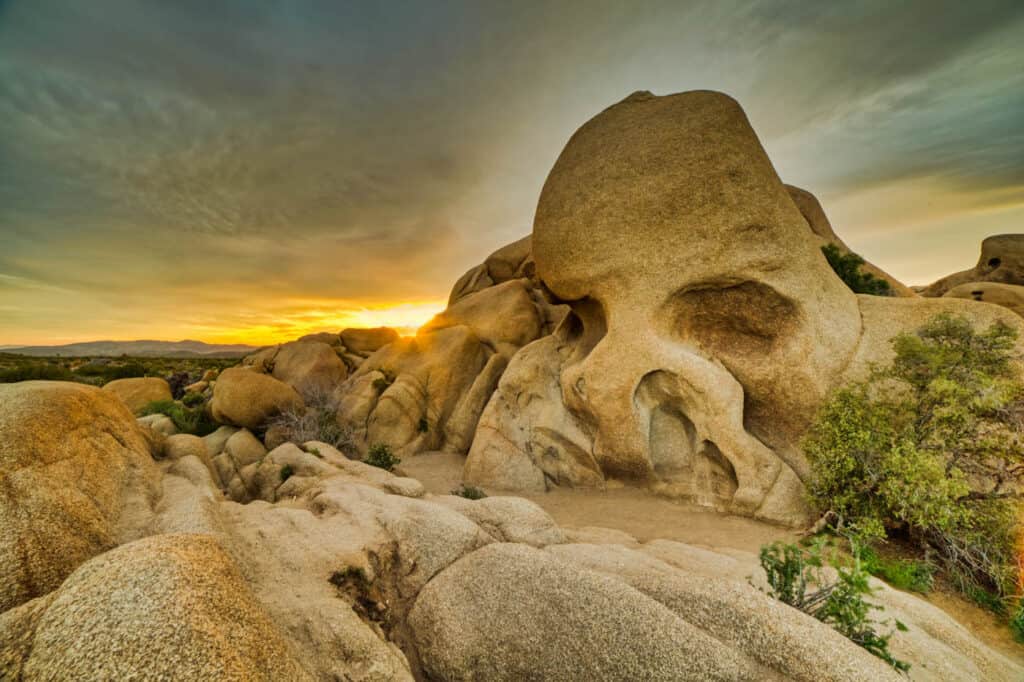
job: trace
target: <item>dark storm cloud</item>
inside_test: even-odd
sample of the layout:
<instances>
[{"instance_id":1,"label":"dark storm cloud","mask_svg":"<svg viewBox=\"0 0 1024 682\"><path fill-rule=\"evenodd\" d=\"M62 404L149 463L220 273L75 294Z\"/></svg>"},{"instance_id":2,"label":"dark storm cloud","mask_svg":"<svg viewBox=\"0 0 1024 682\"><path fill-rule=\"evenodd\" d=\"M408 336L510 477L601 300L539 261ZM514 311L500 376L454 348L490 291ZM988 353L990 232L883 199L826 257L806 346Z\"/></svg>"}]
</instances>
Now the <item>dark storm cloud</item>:
<instances>
[{"instance_id":1,"label":"dark storm cloud","mask_svg":"<svg viewBox=\"0 0 1024 682\"><path fill-rule=\"evenodd\" d=\"M0 341L123 318L189 319L232 320L255 299L319 297L375 302L443 298L453 279L493 248L528 231L540 184L571 131L596 112L638 88L664 93L696 88L727 90L743 103L783 176L837 202L869 187L929 181L963 191L968 203L1024 201L1024 6L1019 2L705 2L352 3L278 0L150 1L0 0Z\"/></svg>"}]
</instances>

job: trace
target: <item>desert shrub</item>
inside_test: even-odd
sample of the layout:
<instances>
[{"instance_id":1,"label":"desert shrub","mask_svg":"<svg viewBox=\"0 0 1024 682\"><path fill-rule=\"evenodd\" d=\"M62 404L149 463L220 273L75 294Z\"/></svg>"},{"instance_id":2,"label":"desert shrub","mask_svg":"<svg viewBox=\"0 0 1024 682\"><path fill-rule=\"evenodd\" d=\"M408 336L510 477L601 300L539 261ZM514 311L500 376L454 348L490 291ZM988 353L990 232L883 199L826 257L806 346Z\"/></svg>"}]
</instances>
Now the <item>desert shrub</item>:
<instances>
[{"instance_id":1,"label":"desert shrub","mask_svg":"<svg viewBox=\"0 0 1024 682\"><path fill-rule=\"evenodd\" d=\"M887 649L893 630L881 632L880 628L906 629L900 621L882 622L872 620L872 611L881 611L882 607L867 601L865 597L871 594L869 575L862 566L858 545L854 543L853 559L846 563L830 562L836 578L832 581L826 578L833 572L827 571L822 555L823 543L817 541L807 550L795 545L778 542L761 547L760 560L770 588L769 595L829 625L849 639L901 672L909 671L909 664L894 657Z\"/></svg>"},{"instance_id":2,"label":"desert shrub","mask_svg":"<svg viewBox=\"0 0 1024 682\"><path fill-rule=\"evenodd\" d=\"M1018 485L1024 472L1024 390L1013 361L1016 331L998 322L983 333L974 330L967 318L939 315L913 334L903 334L892 340L896 354L892 367L875 369L866 381L838 390L825 405L803 445L813 470L808 493L837 529L853 524L877 539L898 531L932 552L954 583L966 594L985 589L1005 601L1015 593L1020 570L1017 548L1020 529Z\"/></svg>"},{"instance_id":3,"label":"desert shrub","mask_svg":"<svg viewBox=\"0 0 1024 682\"><path fill-rule=\"evenodd\" d=\"M140 411L140 415L163 414L171 419L180 433L204 436L214 431L218 426L205 411L205 406L190 408L179 402L172 400L162 400L149 403Z\"/></svg>"},{"instance_id":4,"label":"desert shrub","mask_svg":"<svg viewBox=\"0 0 1024 682\"><path fill-rule=\"evenodd\" d=\"M1015 640L1020 643L1024 643L1024 600L1018 606L1014 615L1010 622L1010 628Z\"/></svg>"},{"instance_id":5,"label":"desert shrub","mask_svg":"<svg viewBox=\"0 0 1024 682\"><path fill-rule=\"evenodd\" d=\"M61 366L45 362L36 362L13 367L0 370L0 383L10 383L33 380L49 380L70 381L75 378L69 370Z\"/></svg>"},{"instance_id":6,"label":"desert shrub","mask_svg":"<svg viewBox=\"0 0 1024 682\"><path fill-rule=\"evenodd\" d=\"M363 461L368 464L391 472L395 466L399 464L401 460L393 454L391 448L387 444L381 443L375 443L370 447L367 455Z\"/></svg>"},{"instance_id":7,"label":"desert shrub","mask_svg":"<svg viewBox=\"0 0 1024 682\"><path fill-rule=\"evenodd\" d=\"M282 466L280 470L280 476L282 483L286 481L293 476L295 472L293 467L287 464Z\"/></svg>"},{"instance_id":8,"label":"desert shrub","mask_svg":"<svg viewBox=\"0 0 1024 682\"><path fill-rule=\"evenodd\" d=\"M463 483L460 487L451 491L451 494L471 500L478 500L488 497L482 489Z\"/></svg>"},{"instance_id":9,"label":"desert shrub","mask_svg":"<svg viewBox=\"0 0 1024 682\"><path fill-rule=\"evenodd\" d=\"M886 280L878 278L869 273L862 272L861 268L865 263L863 258L853 252L843 253L835 244L828 244L822 247L822 251L833 270L847 285L855 293L869 294L879 296L891 296L893 292L891 286Z\"/></svg>"},{"instance_id":10,"label":"desert shrub","mask_svg":"<svg viewBox=\"0 0 1024 682\"><path fill-rule=\"evenodd\" d=\"M923 593L927 593L931 591L934 581L935 566L927 561L911 559L889 558L881 556L873 549L869 547L864 547L861 552L861 558L865 571L885 581L892 586L902 590Z\"/></svg>"},{"instance_id":11,"label":"desert shrub","mask_svg":"<svg viewBox=\"0 0 1024 682\"><path fill-rule=\"evenodd\" d=\"M306 408L290 409L282 412L269 422L268 427L276 426L280 429L287 441L300 445L310 441L319 441L327 444L348 455L355 455L356 451L351 431L337 421L337 404L331 395L325 391L313 391L306 394Z\"/></svg>"},{"instance_id":12,"label":"desert shrub","mask_svg":"<svg viewBox=\"0 0 1024 682\"><path fill-rule=\"evenodd\" d=\"M206 402L205 396L201 393L192 392L194 393L185 393L181 400L186 407L194 407L202 405Z\"/></svg>"},{"instance_id":13,"label":"desert shrub","mask_svg":"<svg viewBox=\"0 0 1024 682\"><path fill-rule=\"evenodd\" d=\"M172 395L175 399L182 399L185 393L185 388L193 382L189 372L179 371L173 373L166 378Z\"/></svg>"},{"instance_id":14,"label":"desert shrub","mask_svg":"<svg viewBox=\"0 0 1024 682\"><path fill-rule=\"evenodd\" d=\"M147 367L140 362L136 361L131 361L121 364L86 364L77 369L76 373L82 376L102 377L104 383L118 379L144 377L149 373Z\"/></svg>"}]
</instances>

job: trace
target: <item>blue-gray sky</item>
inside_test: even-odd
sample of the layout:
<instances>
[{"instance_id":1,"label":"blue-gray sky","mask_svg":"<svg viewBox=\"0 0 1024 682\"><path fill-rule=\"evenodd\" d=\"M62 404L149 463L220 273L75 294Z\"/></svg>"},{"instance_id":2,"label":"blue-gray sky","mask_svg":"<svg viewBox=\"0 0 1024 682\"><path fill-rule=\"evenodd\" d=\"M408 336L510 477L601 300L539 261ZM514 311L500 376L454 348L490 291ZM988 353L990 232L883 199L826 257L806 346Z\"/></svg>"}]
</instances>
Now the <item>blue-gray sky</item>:
<instances>
[{"instance_id":1,"label":"blue-gray sky","mask_svg":"<svg viewBox=\"0 0 1024 682\"><path fill-rule=\"evenodd\" d=\"M143 337L270 341L312 329L382 321L413 324L441 304L455 278L493 249L528 232L542 181L570 134L591 115L638 89L662 94L698 88L724 90L742 102L784 180L817 193L841 236L864 255L912 284L972 265L984 235L1024 229L1024 2L740 2L342 2L335 0L0 0L0 344Z\"/></svg>"}]
</instances>

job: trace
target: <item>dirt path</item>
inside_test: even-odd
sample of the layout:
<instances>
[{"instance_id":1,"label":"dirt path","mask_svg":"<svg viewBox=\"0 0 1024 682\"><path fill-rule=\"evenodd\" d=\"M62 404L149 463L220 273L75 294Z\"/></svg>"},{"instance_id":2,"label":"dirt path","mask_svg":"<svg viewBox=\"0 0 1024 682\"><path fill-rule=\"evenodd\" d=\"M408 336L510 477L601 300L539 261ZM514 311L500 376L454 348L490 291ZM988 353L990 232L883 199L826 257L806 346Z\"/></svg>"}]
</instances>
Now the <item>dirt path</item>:
<instances>
[{"instance_id":1,"label":"dirt path","mask_svg":"<svg viewBox=\"0 0 1024 682\"><path fill-rule=\"evenodd\" d=\"M605 491L558 489L545 493L509 493L532 500L544 509L562 526L572 528L595 526L623 531L644 542L655 539L667 539L710 548L736 549L756 553L762 545L776 540L795 541L797 535L795 531L746 518L727 515L685 505L655 496L640 489L624 487ZM944 590L937 590L928 595L919 595L944 611L992 647L1024 664L1024 648L1013 640L1009 629L999 618L957 594ZM398 473L416 478L433 494L447 494L460 486L464 456L448 453L430 452L403 459Z\"/></svg>"},{"instance_id":2,"label":"dirt path","mask_svg":"<svg viewBox=\"0 0 1024 682\"><path fill-rule=\"evenodd\" d=\"M642 541L668 539L701 546L744 550L756 553L762 545L777 540L793 541L797 535L794 531L746 518L722 514L660 498L638 488L622 487L605 491L578 489L557 489L544 493L509 493L535 502L551 515L560 525L572 528L594 526L624 531ZM404 459L399 468L402 472L421 481L430 493L447 495L461 483L464 457L456 454L431 452Z\"/></svg>"}]
</instances>

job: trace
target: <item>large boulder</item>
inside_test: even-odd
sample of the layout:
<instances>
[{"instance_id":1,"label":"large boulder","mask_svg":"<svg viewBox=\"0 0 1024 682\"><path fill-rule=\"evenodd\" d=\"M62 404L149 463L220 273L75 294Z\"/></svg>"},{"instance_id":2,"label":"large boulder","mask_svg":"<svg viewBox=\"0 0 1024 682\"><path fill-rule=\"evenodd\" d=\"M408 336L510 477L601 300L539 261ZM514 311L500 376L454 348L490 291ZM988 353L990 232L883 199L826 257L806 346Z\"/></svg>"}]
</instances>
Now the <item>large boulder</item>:
<instances>
[{"instance_id":1,"label":"large boulder","mask_svg":"<svg viewBox=\"0 0 1024 682\"><path fill-rule=\"evenodd\" d=\"M72 574L53 595L0 616L0 647L6 652L0 662L19 680L181 679L186 680L313 680L253 595L236 566L211 537L198 535L164 535L133 542L89 561Z\"/></svg>"},{"instance_id":2,"label":"large boulder","mask_svg":"<svg viewBox=\"0 0 1024 682\"><path fill-rule=\"evenodd\" d=\"M990 303L1004 307L1023 317L1024 317L1024 285L1006 284L995 282L967 282L953 287L943 294L944 297L966 299Z\"/></svg>"},{"instance_id":3,"label":"large boulder","mask_svg":"<svg viewBox=\"0 0 1024 682\"><path fill-rule=\"evenodd\" d=\"M1024 234L1003 234L989 237L983 240L979 260L974 268L949 275L924 288L921 292L922 297L940 297L955 287L972 282L991 282L1014 285L1024 285Z\"/></svg>"},{"instance_id":4,"label":"large boulder","mask_svg":"<svg viewBox=\"0 0 1024 682\"><path fill-rule=\"evenodd\" d=\"M150 445L131 413L114 393L72 382L30 382L0 385L0 558L0 612L53 590L84 561L111 548L147 521L147 514L157 492L156 479L158 473L150 452Z\"/></svg>"},{"instance_id":5,"label":"large boulder","mask_svg":"<svg viewBox=\"0 0 1024 682\"><path fill-rule=\"evenodd\" d=\"M538 338L543 331L544 319L541 311L531 295L532 291L529 280L516 278L461 298L421 327L420 332L424 334L433 331L461 325L469 326L479 339L498 352L509 358L522 346Z\"/></svg>"},{"instance_id":6,"label":"large boulder","mask_svg":"<svg viewBox=\"0 0 1024 682\"><path fill-rule=\"evenodd\" d=\"M216 382L210 407L213 418L219 422L255 430L262 426L270 419L285 411L304 409L304 402L301 396L289 385L273 377L245 367L236 367L223 370Z\"/></svg>"},{"instance_id":7,"label":"large boulder","mask_svg":"<svg viewBox=\"0 0 1024 682\"><path fill-rule=\"evenodd\" d=\"M481 264L467 271L454 285L447 304L452 305L462 298L495 285L517 278L530 277L534 276L534 265L532 257L532 235L527 236L504 246L493 253Z\"/></svg>"},{"instance_id":8,"label":"large boulder","mask_svg":"<svg viewBox=\"0 0 1024 682\"><path fill-rule=\"evenodd\" d=\"M343 344L349 351L358 355L368 355L389 344L398 340L399 336L396 330L388 327L379 327L377 328L349 328L342 331L340 337Z\"/></svg>"},{"instance_id":9,"label":"large boulder","mask_svg":"<svg viewBox=\"0 0 1024 682\"><path fill-rule=\"evenodd\" d=\"M277 379L293 387L308 402L321 401L330 396L333 392L348 376L348 368L330 345L319 341L297 341L281 345L274 358L272 375Z\"/></svg>"},{"instance_id":10,"label":"large boulder","mask_svg":"<svg viewBox=\"0 0 1024 682\"><path fill-rule=\"evenodd\" d=\"M839 243L814 197L782 183L738 103L717 92L693 92L662 97L640 92L598 114L573 135L545 182L535 219L531 251L540 285L572 309L554 335L529 344L515 356L482 415L466 464L465 479L493 488L540 490L553 484L600 485L607 479L632 482L669 497L790 525L803 525L809 518L803 483L811 471L799 444L828 394L861 373L865 358L891 359L891 337L915 329L940 312L961 312L983 325L994 311L946 298L937 306L922 298L857 296L833 273L819 247L827 241ZM490 290L459 298L456 306Z\"/></svg>"},{"instance_id":11,"label":"large boulder","mask_svg":"<svg viewBox=\"0 0 1024 682\"><path fill-rule=\"evenodd\" d=\"M439 450L445 443L448 420L473 390L473 386L493 353L468 326L461 325L418 334L415 338L405 338L384 347L367 359L342 390L338 419L354 431L357 446L363 449L375 443L386 443L402 455L425 450ZM469 428L476 428L473 419Z\"/></svg>"},{"instance_id":12,"label":"large boulder","mask_svg":"<svg viewBox=\"0 0 1024 682\"><path fill-rule=\"evenodd\" d=\"M119 397L128 407L133 412L137 412L152 402L172 400L172 394L168 382L161 378L151 377L143 378L130 378L115 380L104 385L102 389Z\"/></svg>"}]
</instances>

